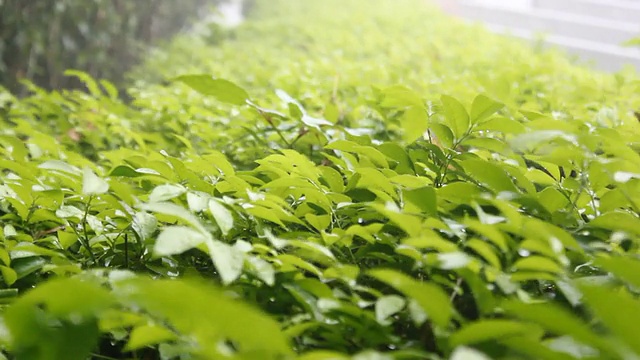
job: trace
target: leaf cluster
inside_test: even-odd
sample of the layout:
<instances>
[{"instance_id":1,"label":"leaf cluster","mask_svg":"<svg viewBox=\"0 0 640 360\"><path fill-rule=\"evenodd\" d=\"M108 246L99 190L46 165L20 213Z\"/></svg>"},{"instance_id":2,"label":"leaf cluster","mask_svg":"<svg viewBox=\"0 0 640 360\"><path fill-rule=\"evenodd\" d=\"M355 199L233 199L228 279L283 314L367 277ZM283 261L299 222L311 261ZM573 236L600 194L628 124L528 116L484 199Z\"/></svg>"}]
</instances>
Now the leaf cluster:
<instances>
[{"instance_id":1,"label":"leaf cluster","mask_svg":"<svg viewBox=\"0 0 640 360\"><path fill-rule=\"evenodd\" d=\"M68 73L82 80L88 91L46 91L34 86L24 100L3 92L0 174L0 263L3 330L0 339L6 355L32 359L136 358L191 359L636 359L640 352L635 331L640 315L640 144L638 78L632 70L610 75L573 65L561 52L541 51L454 21L418 0L256 0L249 21L234 32L236 38L213 46L198 34L178 38L132 73L139 83L129 91L134 102L124 105L111 84L80 72Z\"/></svg>"}]
</instances>

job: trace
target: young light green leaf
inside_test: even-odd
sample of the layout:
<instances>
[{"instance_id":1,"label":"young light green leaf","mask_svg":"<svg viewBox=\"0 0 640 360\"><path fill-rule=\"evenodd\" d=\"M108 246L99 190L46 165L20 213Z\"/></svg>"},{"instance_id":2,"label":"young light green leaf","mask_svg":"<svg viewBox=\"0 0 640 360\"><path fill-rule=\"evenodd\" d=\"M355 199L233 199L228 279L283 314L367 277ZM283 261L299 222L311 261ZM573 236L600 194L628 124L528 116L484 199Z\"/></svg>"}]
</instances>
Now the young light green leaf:
<instances>
[{"instance_id":1,"label":"young light green leaf","mask_svg":"<svg viewBox=\"0 0 640 360\"><path fill-rule=\"evenodd\" d=\"M411 89L401 85L396 85L385 89L381 92L384 98L380 105L384 107L401 108L413 107L417 107L424 106L424 101L420 95L415 91Z\"/></svg>"},{"instance_id":2,"label":"young light green leaf","mask_svg":"<svg viewBox=\"0 0 640 360\"><path fill-rule=\"evenodd\" d=\"M41 163L37 168L43 169L63 172L68 174L75 175L81 175L82 171L76 167L67 163L63 161L57 160L51 160Z\"/></svg>"},{"instance_id":3,"label":"young light green leaf","mask_svg":"<svg viewBox=\"0 0 640 360\"><path fill-rule=\"evenodd\" d=\"M106 193L109 189L109 184L103 179L97 176L92 170L87 167L83 168L83 183L82 190L83 194L88 195L97 195Z\"/></svg>"},{"instance_id":4,"label":"young light green leaf","mask_svg":"<svg viewBox=\"0 0 640 360\"><path fill-rule=\"evenodd\" d=\"M403 309L406 303L405 299L399 296L395 295L387 295L389 296L384 296L378 299L375 306L375 312L377 321L382 324L388 324L387 319L391 316L397 313Z\"/></svg>"},{"instance_id":5,"label":"young light green leaf","mask_svg":"<svg viewBox=\"0 0 640 360\"><path fill-rule=\"evenodd\" d=\"M255 256L253 256L248 258L248 261L257 277L268 285L272 287L275 283L275 270L272 264L267 261Z\"/></svg>"},{"instance_id":6,"label":"young light green leaf","mask_svg":"<svg viewBox=\"0 0 640 360\"><path fill-rule=\"evenodd\" d=\"M236 280L242 273L244 265L245 254L238 249L225 243L215 240L209 240L207 244L211 258L224 284L229 284Z\"/></svg>"},{"instance_id":7,"label":"young light green leaf","mask_svg":"<svg viewBox=\"0 0 640 360\"><path fill-rule=\"evenodd\" d=\"M214 78L210 75L182 75L174 79L177 81L182 82L201 94L215 97L219 101L235 105L244 105L249 99L249 94L243 89L237 85L227 80Z\"/></svg>"},{"instance_id":8,"label":"young light green leaf","mask_svg":"<svg viewBox=\"0 0 640 360\"><path fill-rule=\"evenodd\" d=\"M154 246L153 251L156 256L170 256L180 254L191 249L195 248L209 240L206 235L190 228L181 226L172 226L164 229L158 237Z\"/></svg>"},{"instance_id":9,"label":"young light green leaf","mask_svg":"<svg viewBox=\"0 0 640 360\"><path fill-rule=\"evenodd\" d=\"M483 160L473 159L463 161L462 165L465 171L474 179L487 187L496 193L505 192L510 192L516 194L520 192L504 169L497 164Z\"/></svg>"},{"instance_id":10,"label":"young light green leaf","mask_svg":"<svg viewBox=\"0 0 640 360\"><path fill-rule=\"evenodd\" d=\"M133 229L143 241L149 239L154 233L157 229L157 224L158 222L155 216L144 212L136 212L133 217L132 226Z\"/></svg>"},{"instance_id":11,"label":"young light green leaf","mask_svg":"<svg viewBox=\"0 0 640 360\"><path fill-rule=\"evenodd\" d=\"M403 131L402 135L405 142L409 144L421 138L426 132L429 127L428 115L426 109L422 106L413 106L406 110L400 119L400 123Z\"/></svg>"},{"instance_id":12,"label":"young light green leaf","mask_svg":"<svg viewBox=\"0 0 640 360\"><path fill-rule=\"evenodd\" d=\"M441 99L444 109L444 113L448 124L457 140L458 139L462 138L469 128L470 124L470 120L469 115L463 104L453 97L446 95L442 95Z\"/></svg>"},{"instance_id":13,"label":"young light green leaf","mask_svg":"<svg viewBox=\"0 0 640 360\"><path fill-rule=\"evenodd\" d=\"M187 201L189 208L189 210L196 213L201 212L207 209L209 205L210 196L203 193L191 192L187 192Z\"/></svg>"},{"instance_id":14,"label":"young light green leaf","mask_svg":"<svg viewBox=\"0 0 640 360\"><path fill-rule=\"evenodd\" d=\"M175 334L166 328L158 325L151 324L136 327L131 332L127 344L124 349L126 351L133 351L141 349L145 347L159 344L165 342L171 341L177 338L176 334Z\"/></svg>"},{"instance_id":15,"label":"young light green leaf","mask_svg":"<svg viewBox=\"0 0 640 360\"><path fill-rule=\"evenodd\" d=\"M483 353L477 350L464 346L460 346L455 349L452 354L449 360L490 360L490 358Z\"/></svg>"},{"instance_id":16,"label":"young light green leaf","mask_svg":"<svg viewBox=\"0 0 640 360\"><path fill-rule=\"evenodd\" d=\"M471 111L471 123L476 124L488 118L503 108L504 104L498 102L482 94L477 96L474 100L472 104Z\"/></svg>"},{"instance_id":17,"label":"young light green leaf","mask_svg":"<svg viewBox=\"0 0 640 360\"><path fill-rule=\"evenodd\" d=\"M137 207L142 210L159 213L164 215L178 218L194 227L197 230L204 234L208 233L200 222L198 218L184 208L178 205L172 203L164 202L160 202L158 203L153 203L139 204Z\"/></svg>"},{"instance_id":18,"label":"young light green leaf","mask_svg":"<svg viewBox=\"0 0 640 360\"><path fill-rule=\"evenodd\" d=\"M184 186L177 184L166 184L155 187L149 196L149 202L160 202L172 199L180 196L186 192L186 188Z\"/></svg>"},{"instance_id":19,"label":"young light green leaf","mask_svg":"<svg viewBox=\"0 0 640 360\"><path fill-rule=\"evenodd\" d=\"M226 236L233 227L234 222L232 212L223 205L215 199L209 199L209 209L220 229L222 233Z\"/></svg>"}]
</instances>

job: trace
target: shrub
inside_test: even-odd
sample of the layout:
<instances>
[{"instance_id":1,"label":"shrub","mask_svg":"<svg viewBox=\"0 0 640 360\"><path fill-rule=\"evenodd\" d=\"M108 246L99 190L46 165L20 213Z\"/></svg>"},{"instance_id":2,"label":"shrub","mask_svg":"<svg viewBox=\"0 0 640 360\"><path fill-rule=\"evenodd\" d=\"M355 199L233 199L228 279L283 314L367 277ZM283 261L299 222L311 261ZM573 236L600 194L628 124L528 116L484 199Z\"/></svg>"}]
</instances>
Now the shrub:
<instances>
[{"instance_id":1,"label":"shrub","mask_svg":"<svg viewBox=\"0 0 640 360\"><path fill-rule=\"evenodd\" d=\"M47 91L34 87L30 96L19 100L6 93L1 99L3 125L0 197L3 224L0 257L4 299L2 344L9 355L28 359L106 357L118 358L363 359L631 359L640 356L635 330L640 312L638 270L640 170L637 75L631 70L611 76L573 65L562 53L538 50L456 22L417 0L256 0L250 21L213 47L205 37L183 36L152 55L133 73L139 83L129 91L134 100L126 106L110 84L73 71L89 91ZM152 79L170 80L161 86Z\"/></svg>"}]
</instances>

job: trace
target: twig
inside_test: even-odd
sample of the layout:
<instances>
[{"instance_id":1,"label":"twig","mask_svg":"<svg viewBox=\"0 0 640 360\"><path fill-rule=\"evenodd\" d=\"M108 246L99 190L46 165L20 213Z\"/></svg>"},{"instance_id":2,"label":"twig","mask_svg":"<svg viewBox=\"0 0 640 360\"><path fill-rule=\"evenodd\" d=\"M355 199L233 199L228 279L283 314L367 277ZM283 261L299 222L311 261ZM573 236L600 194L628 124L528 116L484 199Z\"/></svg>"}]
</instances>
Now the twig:
<instances>
[{"instance_id":1,"label":"twig","mask_svg":"<svg viewBox=\"0 0 640 360\"><path fill-rule=\"evenodd\" d=\"M450 302L453 302L455 299L458 293L458 289L461 285L463 280L462 278L458 278L458 279L455 286L453 291L450 297Z\"/></svg>"}]
</instances>

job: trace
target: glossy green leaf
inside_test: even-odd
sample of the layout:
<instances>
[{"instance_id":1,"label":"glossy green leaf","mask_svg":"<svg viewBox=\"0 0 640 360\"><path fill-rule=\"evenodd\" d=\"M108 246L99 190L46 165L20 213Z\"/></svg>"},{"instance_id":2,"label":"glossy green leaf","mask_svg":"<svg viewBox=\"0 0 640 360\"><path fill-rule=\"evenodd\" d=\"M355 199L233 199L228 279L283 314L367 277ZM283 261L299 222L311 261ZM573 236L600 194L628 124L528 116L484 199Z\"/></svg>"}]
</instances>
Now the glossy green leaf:
<instances>
[{"instance_id":1,"label":"glossy green leaf","mask_svg":"<svg viewBox=\"0 0 640 360\"><path fill-rule=\"evenodd\" d=\"M519 191L503 168L496 164L490 162L479 160L465 160L462 164L466 172L475 180L486 186L496 193L505 192L519 193Z\"/></svg>"},{"instance_id":2,"label":"glossy green leaf","mask_svg":"<svg viewBox=\"0 0 640 360\"><path fill-rule=\"evenodd\" d=\"M403 309L405 305L405 300L401 296L390 295L379 298L376 303L375 308L376 318L378 322L382 323L386 322L387 318L397 313Z\"/></svg>"},{"instance_id":3,"label":"glossy green leaf","mask_svg":"<svg viewBox=\"0 0 640 360\"><path fill-rule=\"evenodd\" d=\"M453 346L477 344L492 340L496 340L510 337L529 336L534 337L538 331L536 327L529 324L508 320L491 319L487 320L483 320L472 323L463 327L458 331L451 335L449 343Z\"/></svg>"},{"instance_id":4,"label":"glossy green leaf","mask_svg":"<svg viewBox=\"0 0 640 360\"><path fill-rule=\"evenodd\" d=\"M422 308L435 323L440 326L446 326L453 315L453 310L449 303L448 295L436 285L429 283L416 281L401 273L391 270L381 270L370 270L369 275L388 284L409 297L415 299Z\"/></svg>"},{"instance_id":5,"label":"glossy green leaf","mask_svg":"<svg viewBox=\"0 0 640 360\"><path fill-rule=\"evenodd\" d=\"M234 222L232 212L223 205L215 199L210 199L208 205L210 211L223 234L223 235L227 235L233 227Z\"/></svg>"},{"instance_id":6,"label":"glossy green leaf","mask_svg":"<svg viewBox=\"0 0 640 360\"><path fill-rule=\"evenodd\" d=\"M177 218L187 223L192 226L197 230L204 234L206 231L200 222L198 218L193 215L183 207L167 202L161 202L157 203L139 204L138 209L154 212L168 216Z\"/></svg>"},{"instance_id":7,"label":"glossy green leaf","mask_svg":"<svg viewBox=\"0 0 640 360\"><path fill-rule=\"evenodd\" d=\"M82 192L86 195L98 195L106 193L109 189L109 184L103 179L97 176L92 170L88 168L84 168L83 173Z\"/></svg>"},{"instance_id":8,"label":"glossy green leaf","mask_svg":"<svg viewBox=\"0 0 640 360\"><path fill-rule=\"evenodd\" d=\"M496 113L504 107L504 105L482 94L477 96L473 101L471 108L470 117L472 124L476 124L488 118Z\"/></svg>"},{"instance_id":9,"label":"glossy green leaf","mask_svg":"<svg viewBox=\"0 0 640 360\"><path fill-rule=\"evenodd\" d=\"M243 252L238 249L220 241L213 240L206 243L212 260L224 284L228 284L233 282L241 275L244 265L245 256Z\"/></svg>"},{"instance_id":10,"label":"glossy green leaf","mask_svg":"<svg viewBox=\"0 0 640 360\"><path fill-rule=\"evenodd\" d=\"M156 240L153 251L156 256L169 256L183 253L184 252L203 244L207 241L208 237L200 232L187 227L178 226L166 227L161 233Z\"/></svg>"},{"instance_id":11,"label":"glossy green leaf","mask_svg":"<svg viewBox=\"0 0 640 360\"><path fill-rule=\"evenodd\" d=\"M451 129L456 139L460 139L468 130L470 126L470 118L466 109L462 103L455 98L447 95L442 95L441 99L444 109L444 113L447 120L447 124Z\"/></svg>"},{"instance_id":12,"label":"glossy green leaf","mask_svg":"<svg viewBox=\"0 0 640 360\"><path fill-rule=\"evenodd\" d=\"M164 327L156 325L147 325L134 328L131 332L129 340L124 350L133 351L147 347L176 339L176 335L172 332Z\"/></svg>"},{"instance_id":13,"label":"glossy green leaf","mask_svg":"<svg viewBox=\"0 0 640 360\"><path fill-rule=\"evenodd\" d=\"M166 184L155 187L149 195L149 201L153 203L161 202L169 200L180 196L187 192L183 186L171 184Z\"/></svg>"}]
</instances>

